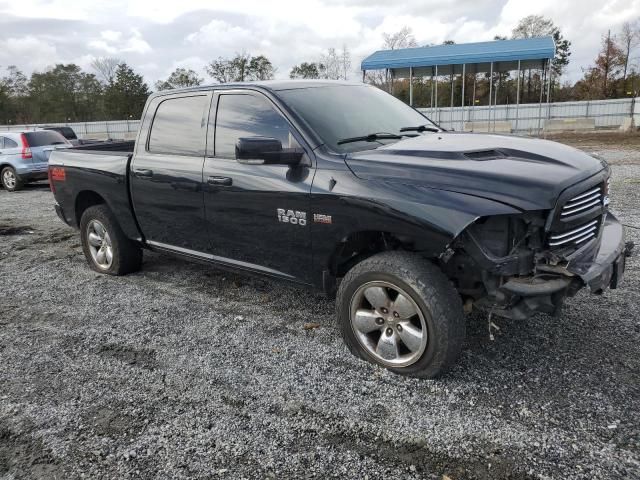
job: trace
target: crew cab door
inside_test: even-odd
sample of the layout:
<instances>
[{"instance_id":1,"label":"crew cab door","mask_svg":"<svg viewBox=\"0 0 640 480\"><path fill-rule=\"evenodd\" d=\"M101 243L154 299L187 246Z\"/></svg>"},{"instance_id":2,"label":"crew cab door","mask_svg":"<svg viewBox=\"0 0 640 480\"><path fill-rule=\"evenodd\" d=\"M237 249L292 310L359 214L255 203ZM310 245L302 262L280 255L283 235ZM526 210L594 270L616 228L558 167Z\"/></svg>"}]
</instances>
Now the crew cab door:
<instances>
[{"instance_id":1,"label":"crew cab door","mask_svg":"<svg viewBox=\"0 0 640 480\"><path fill-rule=\"evenodd\" d=\"M239 163L235 158L235 145L239 137L269 137L279 139L284 147L304 147L300 136L275 104L266 96L259 92L247 90L224 90L214 95L209 123L209 133L204 171L204 181L206 220L211 244L211 253L220 261L242 268L305 283L309 283L312 257L310 230L310 193L313 175L308 148L299 166L267 165Z\"/></svg>"},{"instance_id":2,"label":"crew cab door","mask_svg":"<svg viewBox=\"0 0 640 480\"><path fill-rule=\"evenodd\" d=\"M202 182L202 173L205 151L207 121L211 97L211 92L194 92L157 97L151 102L147 110L131 165L130 186L133 206L138 223L146 241L153 246L164 248L204 251L208 248L208 238L205 223Z\"/></svg>"}]
</instances>

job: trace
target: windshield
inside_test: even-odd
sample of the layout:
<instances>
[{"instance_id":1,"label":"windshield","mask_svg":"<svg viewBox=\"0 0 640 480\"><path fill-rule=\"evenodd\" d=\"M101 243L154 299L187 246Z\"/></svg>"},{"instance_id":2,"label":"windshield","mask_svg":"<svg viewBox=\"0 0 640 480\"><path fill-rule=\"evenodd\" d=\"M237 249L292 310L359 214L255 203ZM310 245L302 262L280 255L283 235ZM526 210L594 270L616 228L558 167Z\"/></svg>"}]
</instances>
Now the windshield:
<instances>
[{"instance_id":1,"label":"windshield","mask_svg":"<svg viewBox=\"0 0 640 480\"><path fill-rule=\"evenodd\" d=\"M277 93L316 133L331 150L342 153L375 148L381 145L398 141L397 138L380 138L373 141L365 140L343 144L337 143L343 139L370 136L377 133L382 133L400 135L400 129L404 127L416 127L421 125L436 126L423 115L391 95L377 88L364 85L340 85L284 90ZM415 132L407 132L408 135L415 135Z\"/></svg>"}]
</instances>

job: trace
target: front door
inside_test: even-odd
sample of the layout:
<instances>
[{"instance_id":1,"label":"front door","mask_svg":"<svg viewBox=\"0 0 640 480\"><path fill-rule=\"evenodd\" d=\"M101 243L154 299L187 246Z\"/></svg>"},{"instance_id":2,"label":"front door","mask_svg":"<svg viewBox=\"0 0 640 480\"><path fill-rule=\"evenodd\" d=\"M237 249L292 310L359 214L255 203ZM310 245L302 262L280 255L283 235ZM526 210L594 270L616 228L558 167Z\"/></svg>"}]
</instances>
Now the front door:
<instances>
[{"instance_id":1,"label":"front door","mask_svg":"<svg viewBox=\"0 0 640 480\"><path fill-rule=\"evenodd\" d=\"M269 137L279 139L285 148L302 147L302 140L274 103L262 93L238 90L222 92L214 96L209 123L209 136L203 176L205 196L206 221L211 241L211 254L219 261L243 268L306 283L310 282L311 253L310 220L310 195L313 173L309 157L305 154L300 166L243 164L235 160L235 145L239 137Z\"/></svg>"},{"instance_id":2,"label":"front door","mask_svg":"<svg viewBox=\"0 0 640 480\"><path fill-rule=\"evenodd\" d=\"M131 183L132 201L137 219L145 239L152 245L166 248L171 247L191 251L205 252L208 247L208 238L205 223L202 177L206 138L207 121L211 97L209 92L195 92L187 94L158 97L149 107L144 118L151 118L148 137L139 139L131 168Z\"/></svg>"}]
</instances>

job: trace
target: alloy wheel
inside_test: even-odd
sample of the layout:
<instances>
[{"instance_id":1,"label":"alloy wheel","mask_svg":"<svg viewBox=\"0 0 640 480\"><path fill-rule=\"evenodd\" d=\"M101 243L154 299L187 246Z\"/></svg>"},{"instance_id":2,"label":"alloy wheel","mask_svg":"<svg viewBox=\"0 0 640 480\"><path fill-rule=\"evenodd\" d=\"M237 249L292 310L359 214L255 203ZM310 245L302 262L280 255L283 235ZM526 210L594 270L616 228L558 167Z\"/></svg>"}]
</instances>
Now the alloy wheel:
<instances>
[{"instance_id":1,"label":"alloy wheel","mask_svg":"<svg viewBox=\"0 0 640 480\"><path fill-rule=\"evenodd\" d=\"M10 169L5 169L5 170L2 175L3 175L3 182L6 188L12 189L15 188L16 184L16 177L14 172Z\"/></svg>"},{"instance_id":2,"label":"alloy wheel","mask_svg":"<svg viewBox=\"0 0 640 480\"><path fill-rule=\"evenodd\" d=\"M107 270L111 267L113 260L113 249L110 236L102 223L94 219L88 223L86 232L88 245L92 258L95 263L100 269Z\"/></svg>"},{"instance_id":3,"label":"alloy wheel","mask_svg":"<svg viewBox=\"0 0 640 480\"><path fill-rule=\"evenodd\" d=\"M384 281L375 281L361 285L352 296L350 312L351 325L357 339L362 346L377 362L390 367L403 367L411 365L420 359L426 348L428 340L427 325L424 314L410 295L397 285Z\"/></svg>"}]
</instances>

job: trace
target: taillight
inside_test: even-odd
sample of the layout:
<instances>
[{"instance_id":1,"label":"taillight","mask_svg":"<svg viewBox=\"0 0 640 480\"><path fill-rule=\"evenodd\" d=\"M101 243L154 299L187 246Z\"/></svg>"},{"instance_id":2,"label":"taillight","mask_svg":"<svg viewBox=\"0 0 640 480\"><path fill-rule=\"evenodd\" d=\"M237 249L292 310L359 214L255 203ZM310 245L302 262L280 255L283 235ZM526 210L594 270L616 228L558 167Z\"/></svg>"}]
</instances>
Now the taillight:
<instances>
[{"instance_id":1,"label":"taillight","mask_svg":"<svg viewBox=\"0 0 640 480\"><path fill-rule=\"evenodd\" d=\"M22 148L22 158L25 159L31 159L32 157L31 149L30 148L25 134L21 134Z\"/></svg>"},{"instance_id":2,"label":"taillight","mask_svg":"<svg viewBox=\"0 0 640 480\"><path fill-rule=\"evenodd\" d=\"M48 179L51 192L55 194L56 192L54 184L52 178L52 167L49 166L48 171Z\"/></svg>"},{"instance_id":3,"label":"taillight","mask_svg":"<svg viewBox=\"0 0 640 480\"><path fill-rule=\"evenodd\" d=\"M53 193L55 193L55 186L54 181L62 182L66 181L66 173L64 167L54 166L49 166L48 171L48 176L50 188Z\"/></svg>"}]
</instances>

